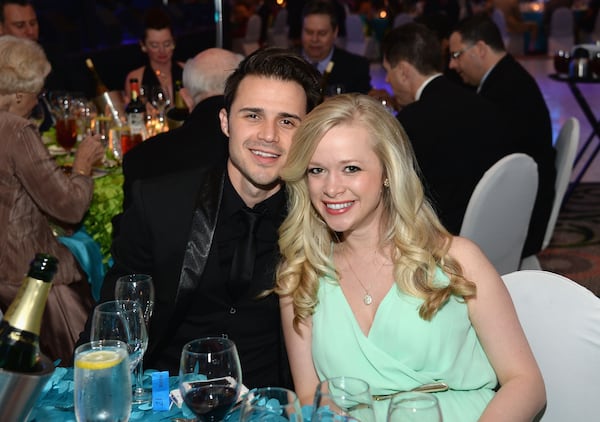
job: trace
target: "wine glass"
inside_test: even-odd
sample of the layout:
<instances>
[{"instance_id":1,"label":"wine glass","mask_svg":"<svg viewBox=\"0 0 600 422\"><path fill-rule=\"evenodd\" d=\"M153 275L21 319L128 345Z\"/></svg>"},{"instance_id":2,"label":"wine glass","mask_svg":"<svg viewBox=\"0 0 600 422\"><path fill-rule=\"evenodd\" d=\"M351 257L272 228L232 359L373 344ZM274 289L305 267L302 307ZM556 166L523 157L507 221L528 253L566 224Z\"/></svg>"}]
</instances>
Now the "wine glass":
<instances>
[{"instance_id":1,"label":"wine glass","mask_svg":"<svg viewBox=\"0 0 600 422\"><path fill-rule=\"evenodd\" d=\"M349 416L357 419L363 422L375 422L375 416L373 406L373 400L368 383L358 378L341 376L337 377L329 378L319 383L316 389L313 406L313 412L312 419L317 420L337 420L338 416Z\"/></svg>"},{"instance_id":2,"label":"wine glass","mask_svg":"<svg viewBox=\"0 0 600 422\"><path fill-rule=\"evenodd\" d=\"M261 421L268 422L303 422L301 407L297 395L292 391L284 388L274 387L264 387L250 390L244 397L240 411L239 422L257 422Z\"/></svg>"},{"instance_id":3,"label":"wine glass","mask_svg":"<svg viewBox=\"0 0 600 422\"><path fill-rule=\"evenodd\" d=\"M70 95L64 95L56 99L56 109L55 107L56 119L55 125L56 131L56 139L58 144L66 151L70 154L72 149L75 145L77 140L78 130L77 120L72 110L73 101Z\"/></svg>"},{"instance_id":4,"label":"wine glass","mask_svg":"<svg viewBox=\"0 0 600 422\"><path fill-rule=\"evenodd\" d=\"M159 86L152 87L150 99L151 99L151 104L156 108L158 112L158 116L159 124L164 125L165 119L165 110L169 107L170 103L170 99L165 89Z\"/></svg>"},{"instance_id":5,"label":"wine glass","mask_svg":"<svg viewBox=\"0 0 600 422\"><path fill-rule=\"evenodd\" d=\"M216 337L208 337L191 341L184 345L181 356L179 376L179 388L185 403L201 422L213 422L222 421L237 400L242 383L241 367L236 346L230 339Z\"/></svg>"},{"instance_id":6,"label":"wine glass","mask_svg":"<svg viewBox=\"0 0 600 422\"><path fill-rule=\"evenodd\" d=\"M137 301L116 300L102 303L96 306L93 312L91 328L91 341L104 340L120 340L127 344L129 353L129 357L130 371L133 373L138 364L142 359L148 344L148 339L145 322L143 316L142 308Z\"/></svg>"},{"instance_id":7,"label":"wine glass","mask_svg":"<svg viewBox=\"0 0 600 422\"><path fill-rule=\"evenodd\" d=\"M151 276L143 274L131 274L117 278L115 289L115 299L119 300L132 301L138 302L141 308L147 331L149 330L149 324L153 309L154 303L154 288ZM151 400L151 392L143 388L143 357L134 370L133 375L134 379L133 398L133 403L142 403Z\"/></svg>"},{"instance_id":8,"label":"wine glass","mask_svg":"<svg viewBox=\"0 0 600 422\"><path fill-rule=\"evenodd\" d=\"M392 398L388 409L387 422L441 422L442 418L440 409L437 398L432 393L410 392L404 392L396 395Z\"/></svg>"}]
</instances>

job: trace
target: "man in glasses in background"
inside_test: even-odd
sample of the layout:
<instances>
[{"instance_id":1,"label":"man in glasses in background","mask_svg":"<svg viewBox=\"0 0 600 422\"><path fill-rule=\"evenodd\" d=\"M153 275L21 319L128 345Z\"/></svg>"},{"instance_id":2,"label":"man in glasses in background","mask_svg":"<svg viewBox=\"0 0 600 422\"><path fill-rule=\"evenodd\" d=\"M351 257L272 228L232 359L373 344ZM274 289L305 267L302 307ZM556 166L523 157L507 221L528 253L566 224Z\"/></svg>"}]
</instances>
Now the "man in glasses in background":
<instances>
[{"instance_id":1,"label":"man in glasses in background","mask_svg":"<svg viewBox=\"0 0 600 422\"><path fill-rule=\"evenodd\" d=\"M535 80L520 63L506 51L499 29L490 17L483 15L477 15L461 21L450 37L450 68L455 69L466 83L477 87L477 93L495 105L504 122L504 126L510 129L515 152L526 153L537 162L539 179L536 199L522 256L530 256L538 253L541 249L554 198L555 170L555 152L552 142L552 129L549 111L542 94Z\"/></svg>"},{"instance_id":2,"label":"man in glasses in background","mask_svg":"<svg viewBox=\"0 0 600 422\"><path fill-rule=\"evenodd\" d=\"M435 33L422 24L410 23L396 28L388 33L382 43L383 65L387 73L386 81L391 85L396 101L401 107L397 117L407 133L414 149L427 193L445 227L453 234L459 234L467 204L476 185L486 170L510 151L502 124L492 105L471 91L449 80L442 73L442 54L440 44Z\"/></svg>"}]
</instances>

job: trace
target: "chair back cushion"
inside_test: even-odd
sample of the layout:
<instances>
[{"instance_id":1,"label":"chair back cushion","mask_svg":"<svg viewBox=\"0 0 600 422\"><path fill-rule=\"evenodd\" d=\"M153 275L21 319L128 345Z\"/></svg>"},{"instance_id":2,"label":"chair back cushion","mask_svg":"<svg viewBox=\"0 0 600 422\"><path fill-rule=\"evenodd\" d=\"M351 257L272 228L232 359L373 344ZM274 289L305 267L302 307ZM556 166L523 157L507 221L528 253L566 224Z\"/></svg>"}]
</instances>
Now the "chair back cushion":
<instances>
[{"instance_id":1,"label":"chair back cushion","mask_svg":"<svg viewBox=\"0 0 600 422\"><path fill-rule=\"evenodd\" d=\"M504 157L486 171L474 190L468 204L461 228L460 235L468 238L476 242L496 268L499 274L505 274L518 269L538 186L538 177L537 166L534 160L526 154L514 153Z\"/></svg>"},{"instance_id":2,"label":"chair back cushion","mask_svg":"<svg viewBox=\"0 0 600 422\"><path fill-rule=\"evenodd\" d=\"M528 270L515 272L502 276L504 282L509 291L525 334L544 378L547 396L547 405L539 420L545 422L590 421L599 419L598 401L600 397L600 384L597 379L600 372L600 299L587 289L567 278L550 272Z\"/></svg>"},{"instance_id":3,"label":"chair back cushion","mask_svg":"<svg viewBox=\"0 0 600 422\"><path fill-rule=\"evenodd\" d=\"M550 242L553 234L560 209L568 186L571 178L575 158L579 144L580 128L579 122L577 118L571 117L562 126L555 143L556 154L555 163L556 173L554 202L542 246L542 250L546 248Z\"/></svg>"}]
</instances>

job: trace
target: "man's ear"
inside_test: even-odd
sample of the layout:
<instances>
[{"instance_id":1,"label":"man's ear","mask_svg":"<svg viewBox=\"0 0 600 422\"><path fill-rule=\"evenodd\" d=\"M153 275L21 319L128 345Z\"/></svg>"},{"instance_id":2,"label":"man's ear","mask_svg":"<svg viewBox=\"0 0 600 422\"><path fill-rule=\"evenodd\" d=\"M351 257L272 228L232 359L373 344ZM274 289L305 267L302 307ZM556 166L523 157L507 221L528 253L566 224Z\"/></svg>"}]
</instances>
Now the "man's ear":
<instances>
[{"instance_id":1,"label":"man's ear","mask_svg":"<svg viewBox=\"0 0 600 422\"><path fill-rule=\"evenodd\" d=\"M184 87L182 87L179 92L189 111L191 112L195 106L194 101L192 97L189 93L187 89Z\"/></svg>"},{"instance_id":2,"label":"man's ear","mask_svg":"<svg viewBox=\"0 0 600 422\"><path fill-rule=\"evenodd\" d=\"M219 111L219 116L221 127L222 132L228 137L229 137L228 118L227 112L224 107Z\"/></svg>"}]
</instances>

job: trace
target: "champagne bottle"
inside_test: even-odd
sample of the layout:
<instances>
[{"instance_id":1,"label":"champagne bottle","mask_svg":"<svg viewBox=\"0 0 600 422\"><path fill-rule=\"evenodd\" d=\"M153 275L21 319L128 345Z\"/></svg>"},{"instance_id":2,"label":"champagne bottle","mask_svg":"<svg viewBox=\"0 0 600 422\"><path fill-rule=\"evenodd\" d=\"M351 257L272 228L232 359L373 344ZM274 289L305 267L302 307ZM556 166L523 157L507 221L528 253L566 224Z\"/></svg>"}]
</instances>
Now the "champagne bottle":
<instances>
[{"instance_id":1,"label":"champagne bottle","mask_svg":"<svg viewBox=\"0 0 600 422\"><path fill-rule=\"evenodd\" d=\"M38 370L40 360L39 337L43 313L47 298L52 284L52 280L57 270L58 259L50 255L38 253L30 265L29 271L20 288L16 297L9 307L0 325L0 368L7 370L19 372L33 372Z\"/></svg>"},{"instance_id":2,"label":"champagne bottle","mask_svg":"<svg viewBox=\"0 0 600 422\"><path fill-rule=\"evenodd\" d=\"M131 100L126 107L125 111L127 118L127 122L131 132L132 142L135 145L142 142L146 137L146 130L145 107L144 103L140 100L140 92L139 83L137 78L133 78L129 80L131 93Z\"/></svg>"},{"instance_id":3,"label":"champagne bottle","mask_svg":"<svg viewBox=\"0 0 600 422\"><path fill-rule=\"evenodd\" d=\"M168 110L166 114L169 129L173 129L182 125L183 123L189 115L189 111L187 106L185 103L181 94L182 83L178 80L175 87L175 103L174 107Z\"/></svg>"},{"instance_id":4,"label":"champagne bottle","mask_svg":"<svg viewBox=\"0 0 600 422\"><path fill-rule=\"evenodd\" d=\"M85 61L87 67L93 76L95 84L96 96L96 102L100 112L106 115L112 116L115 122L120 122L119 112L113 100L107 87L102 80L96 70L92 60L88 57Z\"/></svg>"}]
</instances>

